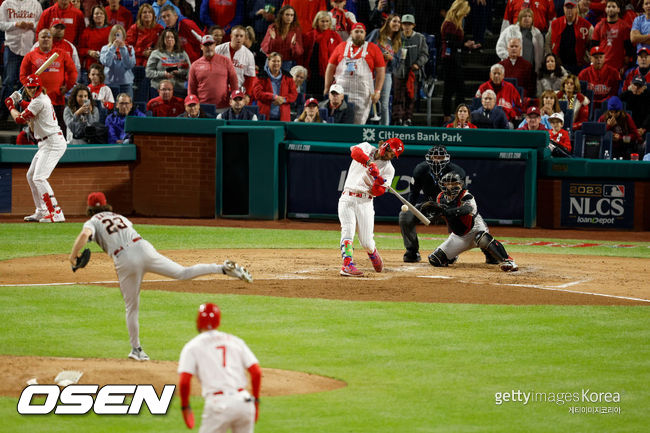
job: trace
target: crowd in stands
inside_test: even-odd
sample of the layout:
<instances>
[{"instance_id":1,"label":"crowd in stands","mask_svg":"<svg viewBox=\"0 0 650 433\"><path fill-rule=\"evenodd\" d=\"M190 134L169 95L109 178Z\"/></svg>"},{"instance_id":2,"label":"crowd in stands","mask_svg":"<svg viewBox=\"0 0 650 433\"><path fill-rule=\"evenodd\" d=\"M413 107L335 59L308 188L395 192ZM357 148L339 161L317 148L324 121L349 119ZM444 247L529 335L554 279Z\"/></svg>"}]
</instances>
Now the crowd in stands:
<instances>
[{"instance_id":1,"label":"crowd in stands","mask_svg":"<svg viewBox=\"0 0 650 433\"><path fill-rule=\"evenodd\" d=\"M558 154L571 153L571 137L588 121L604 122L612 133L614 154L629 159L632 153L642 153L650 123L647 83L650 79L650 0L508 0L495 50L501 61L485 68L486 81L476 89L466 89L463 71L464 53L482 48L490 19L491 2L459 0L436 2L406 0L57 0L0 0L0 31L4 33L2 84L3 100L55 52L60 56L40 77L52 102L58 121L71 144L106 140L111 143L129 140L123 129L125 116L193 117L363 124L371 120L386 125L412 126L414 108L432 56L429 35L436 36L438 76L443 82L443 126L458 128L483 128L548 130ZM34 143L28 127L19 135L19 143ZM8 114L2 106L0 117Z\"/></svg>"}]
</instances>

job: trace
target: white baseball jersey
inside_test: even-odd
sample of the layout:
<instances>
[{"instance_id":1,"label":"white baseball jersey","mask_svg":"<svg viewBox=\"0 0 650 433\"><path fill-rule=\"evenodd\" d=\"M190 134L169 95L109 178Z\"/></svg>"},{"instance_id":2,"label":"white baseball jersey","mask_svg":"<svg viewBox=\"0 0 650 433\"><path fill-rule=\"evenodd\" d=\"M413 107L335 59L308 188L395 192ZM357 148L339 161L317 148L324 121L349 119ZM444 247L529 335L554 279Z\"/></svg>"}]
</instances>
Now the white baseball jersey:
<instances>
[{"instance_id":1,"label":"white baseball jersey","mask_svg":"<svg viewBox=\"0 0 650 433\"><path fill-rule=\"evenodd\" d=\"M226 394L236 393L239 389L245 389L248 385L247 369L253 365L258 364L258 360L242 339L217 330L201 332L183 347L179 360L178 373L189 373L198 377L202 387L202 396L206 398L220 392Z\"/></svg>"},{"instance_id":2,"label":"white baseball jersey","mask_svg":"<svg viewBox=\"0 0 650 433\"><path fill-rule=\"evenodd\" d=\"M110 212L101 212L93 216L84 224L84 228L88 228L92 233L90 240L95 242L107 253L112 256L114 252L126 245L133 243L133 239L141 237L133 228L133 224L124 216Z\"/></svg>"},{"instance_id":3,"label":"white baseball jersey","mask_svg":"<svg viewBox=\"0 0 650 433\"><path fill-rule=\"evenodd\" d=\"M367 167L354 160L353 160L349 168L345 184L344 185L344 190L369 193L375 180L369 173ZM362 149L364 153L370 157L370 162L374 162L379 170L381 176L385 181L384 185L390 185L395 174L395 170L390 161L386 161L379 159L375 159L374 154L377 149L367 142L363 142L355 146Z\"/></svg>"},{"instance_id":4,"label":"white baseball jersey","mask_svg":"<svg viewBox=\"0 0 650 433\"><path fill-rule=\"evenodd\" d=\"M60 127L57 121L52 102L49 97L44 93L42 91L40 95L32 99L27 108L27 110L34 115L33 121L33 126L34 136L39 140L57 133L61 133Z\"/></svg>"},{"instance_id":5,"label":"white baseball jersey","mask_svg":"<svg viewBox=\"0 0 650 433\"><path fill-rule=\"evenodd\" d=\"M238 85L240 89L244 84L246 76L252 77L256 76L254 55L252 53L247 47L243 46L235 52L233 59L230 55L230 41L219 45L215 48L215 52L228 58L231 58L232 62L238 77Z\"/></svg>"},{"instance_id":6,"label":"white baseball jersey","mask_svg":"<svg viewBox=\"0 0 650 433\"><path fill-rule=\"evenodd\" d=\"M35 0L5 0L0 7L0 31L5 31L5 48L9 48L12 52L23 57L30 51L36 37L34 28L36 28L42 12L41 4ZM17 22L31 22L35 27L31 30L27 30L16 27Z\"/></svg>"}]
</instances>

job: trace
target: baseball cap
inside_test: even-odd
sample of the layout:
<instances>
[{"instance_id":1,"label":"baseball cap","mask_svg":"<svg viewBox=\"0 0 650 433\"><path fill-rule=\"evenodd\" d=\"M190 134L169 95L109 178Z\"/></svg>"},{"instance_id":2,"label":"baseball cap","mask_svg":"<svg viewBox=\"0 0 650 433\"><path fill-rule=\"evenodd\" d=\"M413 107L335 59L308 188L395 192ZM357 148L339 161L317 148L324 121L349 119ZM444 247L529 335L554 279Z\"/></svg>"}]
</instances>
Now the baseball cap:
<instances>
[{"instance_id":1,"label":"baseball cap","mask_svg":"<svg viewBox=\"0 0 650 433\"><path fill-rule=\"evenodd\" d=\"M56 18L52 20L52 24L51 27L61 27L65 28L66 26L65 22L64 21L62 18Z\"/></svg>"},{"instance_id":2,"label":"baseball cap","mask_svg":"<svg viewBox=\"0 0 650 433\"><path fill-rule=\"evenodd\" d=\"M329 92L331 93L344 94L344 90L342 86L338 84L332 84L330 87Z\"/></svg>"},{"instance_id":3,"label":"baseball cap","mask_svg":"<svg viewBox=\"0 0 650 433\"><path fill-rule=\"evenodd\" d=\"M528 116L534 116L532 115L540 116L540 112L538 108L534 106L532 106L527 109L526 114Z\"/></svg>"},{"instance_id":4,"label":"baseball cap","mask_svg":"<svg viewBox=\"0 0 650 433\"><path fill-rule=\"evenodd\" d=\"M360 22L356 22L351 28L350 31L352 31L358 28L360 28L366 31L366 28L364 24Z\"/></svg>"},{"instance_id":5,"label":"baseball cap","mask_svg":"<svg viewBox=\"0 0 650 433\"><path fill-rule=\"evenodd\" d=\"M233 91L232 90L230 97L231 99L242 98L245 96L245 93L238 89Z\"/></svg>"},{"instance_id":6,"label":"baseball cap","mask_svg":"<svg viewBox=\"0 0 650 433\"><path fill-rule=\"evenodd\" d=\"M564 114L561 112L555 112L557 113L553 113L549 118L549 121L552 121L553 119L561 121L563 124L564 122Z\"/></svg>"},{"instance_id":7,"label":"baseball cap","mask_svg":"<svg viewBox=\"0 0 650 433\"><path fill-rule=\"evenodd\" d=\"M610 110L622 110L622 103L620 99L616 96L613 96L608 100L607 105L607 109Z\"/></svg>"},{"instance_id":8,"label":"baseball cap","mask_svg":"<svg viewBox=\"0 0 650 433\"><path fill-rule=\"evenodd\" d=\"M642 86L646 85L646 82L644 78L640 75L637 75L632 79L631 84L634 84L638 86Z\"/></svg>"},{"instance_id":9,"label":"baseball cap","mask_svg":"<svg viewBox=\"0 0 650 433\"><path fill-rule=\"evenodd\" d=\"M88 206L90 207L105 206L107 202L106 198L103 192L93 192L88 195L87 202Z\"/></svg>"},{"instance_id":10,"label":"baseball cap","mask_svg":"<svg viewBox=\"0 0 650 433\"><path fill-rule=\"evenodd\" d=\"M591 56L599 55L603 55L605 54L603 50L599 47L601 46L596 46L591 48L590 53Z\"/></svg>"},{"instance_id":11,"label":"baseball cap","mask_svg":"<svg viewBox=\"0 0 650 433\"><path fill-rule=\"evenodd\" d=\"M647 46L643 46L637 50L637 55L645 52L646 54L650 55L650 48L646 47Z\"/></svg>"},{"instance_id":12,"label":"baseball cap","mask_svg":"<svg viewBox=\"0 0 650 433\"><path fill-rule=\"evenodd\" d=\"M401 22L404 23L410 23L415 24L415 19L413 15L411 14L406 14L401 17Z\"/></svg>"},{"instance_id":13,"label":"baseball cap","mask_svg":"<svg viewBox=\"0 0 650 433\"><path fill-rule=\"evenodd\" d=\"M306 107L312 104L314 104L318 105L318 100L315 98L310 98L305 102L304 107Z\"/></svg>"},{"instance_id":14,"label":"baseball cap","mask_svg":"<svg viewBox=\"0 0 650 433\"><path fill-rule=\"evenodd\" d=\"M215 43L215 41L211 34L210 36L208 33L208 35L204 35L201 39L201 44L204 45L208 44Z\"/></svg>"},{"instance_id":15,"label":"baseball cap","mask_svg":"<svg viewBox=\"0 0 650 433\"><path fill-rule=\"evenodd\" d=\"M576 7L577 5L577 1L575 0L565 0L564 2L564 6L569 6Z\"/></svg>"},{"instance_id":16,"label":"baseball cap","mask_svg":"<svg viewBox=\"0 0 650 433\"><path fill-rule=\"evenodd\" d=\"M196 104L200 104L200 102L197 96L195 95L188 95L184 100L184 104L187 105Z\"/></svg>"}]
</instances>

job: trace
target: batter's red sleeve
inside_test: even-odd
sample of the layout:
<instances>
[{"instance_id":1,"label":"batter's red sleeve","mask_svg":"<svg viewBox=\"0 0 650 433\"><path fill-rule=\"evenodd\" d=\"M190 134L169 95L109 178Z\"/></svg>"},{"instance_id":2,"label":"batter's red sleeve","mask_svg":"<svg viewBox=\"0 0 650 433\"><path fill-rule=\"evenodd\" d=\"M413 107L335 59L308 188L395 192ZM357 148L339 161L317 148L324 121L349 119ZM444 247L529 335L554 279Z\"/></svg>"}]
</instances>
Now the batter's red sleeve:
<instances>
[{"instance_id":1,"label":"batter's red sleeve","mask_svg":"<svg viewBox=\"0 0 650 433\"><path fill-rule=\"evenodd\" d=\"M369 160L369 158L363 151L360 147L356 146L352 148L351 155L354 160L360 163L365 166L366 166Z\"/></svg>"},{"instance_id":2,"label":"batter's red sleeve","mask_svg":"<svg viewBox=\"0 0 650 433\"><path fill-rule=\"evenodd\" d=\"M371 194L376 197L383 195L385 193L386 189L383 185L385 181L381 176L378 176L375 180L375 181L371 189Z\"/></svg>"},{"instance_id":3,"label":"batter's red sleeve","mask_svg":"<svg viewBox=\"0 0 650 433\"><path fill-rule=\"evenodd\" d=\"M247 369L251 377L252 393L255 398L259 398L260 392L261 383L261 379L262 373L259 364L254 364Z\"/></svg>"},{"instance_id":4,"label":"batter's red sleeve","mask_svg":"<svg viewBox=\"0 0 650 433\"><path fill-rule=\"evenodd\" d=\"M184 372L180 374L179 383L179 390L181 402L181 407L189 406L189 399L191 387L191 382L192 374Z\"/></svg>"},{"instance_id":5,"label":"batter's red sleeve","mask_svg":"<svg viewBox=\"0 0 650 433\"><path fill-rule=\"evenodd\" d=\"M33 113L27 109L26 109L15 119L16 123L21 125L26 124L32 119L35 117Z\"/></svg>"}]
</instances>

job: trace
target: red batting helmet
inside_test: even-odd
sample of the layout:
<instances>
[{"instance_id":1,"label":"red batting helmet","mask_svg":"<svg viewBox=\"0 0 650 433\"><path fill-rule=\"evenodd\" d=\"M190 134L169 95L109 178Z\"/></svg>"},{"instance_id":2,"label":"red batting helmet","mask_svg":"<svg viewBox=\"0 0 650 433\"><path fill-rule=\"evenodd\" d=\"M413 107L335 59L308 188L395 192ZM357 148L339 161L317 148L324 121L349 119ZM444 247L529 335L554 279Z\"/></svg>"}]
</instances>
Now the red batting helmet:
<instances>
[{"instance_id":1,"label":"red batting helmet","mask_svg":"<svg viewBox=\"0 0 650 433\"><path fill-rule=\"evenodd\" d=\"M25 87L37 87L37 92L33 95L34 97L39 95L41 90L42 90L42 84L39 75L33 74L31 74L26 78L24 83L23 83Z\"/></svg>"},{"instance_id":2,"label":"red batting helmet","mask_svg":"<svg viewBox=\"0 0 650 433\"><path fill-rule=\"evenodd\" d=\"M404 145L401 139L394 137L385 141L380 147L380 156L383 156L388 148L390 147L395 154L397 158L403 153L404 149Z\"/></svg>"},{"instance_id":3,"label":"red batting helmet","mask_svg":"<svg viewBox=\"0 0 650 433\"><path fill-rule=\"evenodd\" d=\"M205 303L200 305L198 312L197 319L197 328L199 332L209 330L217 329L220 323L220 319L221 313L217 305L210 303Z\"/></svg>"}]
</instances>

